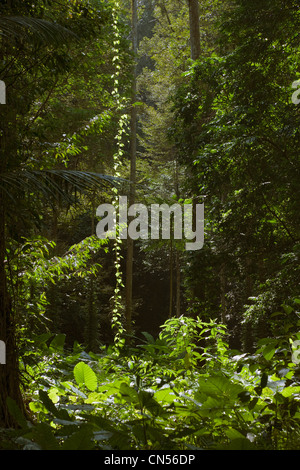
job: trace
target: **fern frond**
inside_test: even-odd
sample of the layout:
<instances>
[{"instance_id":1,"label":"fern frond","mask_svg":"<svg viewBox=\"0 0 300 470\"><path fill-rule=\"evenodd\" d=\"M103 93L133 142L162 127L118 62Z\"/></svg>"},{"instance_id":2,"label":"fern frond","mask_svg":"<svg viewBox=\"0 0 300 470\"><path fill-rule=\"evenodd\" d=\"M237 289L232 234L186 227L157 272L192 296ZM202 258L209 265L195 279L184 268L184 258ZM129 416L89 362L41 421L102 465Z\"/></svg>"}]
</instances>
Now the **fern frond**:
<instances>
[{"instance_id":1,"label":"fern frond","mask_svg":"<svg viewBox=\"0 0 300 470\"><path fill-rule=\"evenodd\" d=\"M81 193L92 191L101 188L111 186L117 187L124 181L123 179L94 172L63 170L32 170L24 169L0 174L0 187L12 200L17 192L38 193L46 199L67 199L69 202L74 199L69 196L75 192Z\"/></svg>"},{"instance_id":2,"label":"fern frond","mask_svg":"<svg viewBox=\"0 0 300 470\"><path fill-rule=\"evenodd\" d=\"M47 44L57 46L68 41L78 39L74 33L66 28L56 23L53 23L49 21L37 18L16 16L7 16L3 17L0 17L0 36L10 39L15 38L28 38L28 30L31 33L33 40Z\"/></svg>"}]
</instances>

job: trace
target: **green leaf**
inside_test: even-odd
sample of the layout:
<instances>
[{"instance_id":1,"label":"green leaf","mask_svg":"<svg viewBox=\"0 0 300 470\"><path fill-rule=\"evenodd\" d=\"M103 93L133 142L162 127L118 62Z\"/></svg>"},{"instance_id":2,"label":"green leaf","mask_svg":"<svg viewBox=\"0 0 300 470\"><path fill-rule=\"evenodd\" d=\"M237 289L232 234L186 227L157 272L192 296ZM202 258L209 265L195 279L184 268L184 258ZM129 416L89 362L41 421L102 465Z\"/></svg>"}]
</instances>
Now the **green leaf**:
<instances>
[{"instance_id":1,"label":"green leaf","mask_svg":"<svg viewBox=\"0 0 300 470\"><path fill-rule=\"evenodd\" d=\"M28 426L28 424L22 412L15 401L9 397L7 399L7 406L10 413L15 420L17 424L18 424L23 428L27 428Z\"/></svg>"},{"instance_id":2,"label":"green leaf","mask_svg":"<svg viewBox=\"0 0 300 470\"><path fill-rule=\"evenodd\" d=\"M271 343L264 347L262 353L265 359L269 361L270 360L271 360L274 355L276 351L276 347Z\"/></svg>"},{"instance_id":3,"label":"green leaf","mask_svg":"<svg viewBox=\"0 0 300 470\"><path fill-rule=\"evenodd\" d=\"M283 308L288 315L293 312L293 308L291 306L287 305L283 304L285 305L282 305Z\"/></svg>"},{"instance_id":4,"label":"green leaf","mask_svg":"<svg viewBox=\"0 0 300 470\"><path fill-rule=\"evenodd\" d=\"M155 392L154 396L157 401L160 402L173 403L174 399L175 399L175 395L172 389L168 387L169 388L163 388Z\"/></svg>"},{"instance_id":5,"label":"green leaf","mask_svg":"<svg viewBox=\"0 0 300 470\"><path fill-rule=\"evenodd\" d=\"M233 428L228 428L225 432L225 433L230 440L240 439L244 439L246 437L237 430Z\"/></svg>"},{"instance_id":6,"label":"green leaf","mask_svg":"<svg viewBox=\"0 0 300 470\"><path fill-rule=\"evenodd\" d=\"M190 369L191 366L190 361L190 356L188 352L186 352L184 356L184 363L185 367L187 370Z\"/></svg>"},{"instance_id":7,"label":"green leaf","mask_svg":"<svg viewBox=\"0 0 300 470\"><path fill-rule=\"evenodd\" d=\"M79 431L73 434L66 440L62 446L62 450L91 450L94 446L92 440L93 436L93 432L91 426L87 425L81 427Z\"/></svg>"},{"instance_id":8,"label":"green leaf","mask_svg":"<svg viewBox=\"0 0 300 470\"><path fill-rule=\"evenodd\" d=\"M46 391L40 389L39 393L39 397L42 403L48 411L58 418L68 420L70 419L68 412L64 409L59 410L61 409L56 408L56 407Z\"/></svg>"},{"instance_id":9,"label":"green leaf","mask_svg":"<svg viewBox=\"0 0 300 470\"><path fill-rule=\"evenodd\" d=\"M219 375L215 375L217 376L212 376L206 379L200 377L199 382L199 390L195 395L195 399L198 399L197 396L199 393L200 395L204 394L211 397L218 397L232 400L237 398L238 394L243 391L243 387L239 384L234 383L230 381L227 377ZM198 400L201 401L201 398Z\"/></svg>"},{"instance_id":10,"label":"green leaf","mask_svg":"<svg viewBox=\"0 0 300 470\"><path fill-rule=\"evenodd\" d=\"M299 394L300 392L300 386L291 386L284 388L281 393L284 397L290 397L294 395L295 394Z\"/></svg>"},{"instance_id":11,"label":"green leaf","mask_svg":"<svg viewBox=\"0 0 300 470\"><path fill-rule=\"evenodd\" d=\"M219 449L236 450L253 450L255 449L255 445L248 439L244 437L242 438L233 439L229 445L228 446L222 445L218 447Z\"/></svg>"},{"instance_id":12,"label":"green leaf","mask_svg":"<svg viewBox=\"0 0 300 470\"><path fill-rule=\"evenodd\" d=\"M160 416L163 414L164 410L160 404L155 400L150 392L145 391L141 391L140 394L141 402L144 408L146 408L152 415L156 416Z\"/></svg>"},{"instance_id":13,"label":"green leaf","mask_svg":"<svg viewBox=\"0 0 300 470\"><path fill-rule=\"evenodd\" d=\"M8 16L0 18L0 26L1 34L9 39L13 37L20 39L35 40L47 44L60 45L74 39L78 40L78 37L71 31L56 23L53 23L43 19L20 16Z\"/></svg>"},{"instance_id":14,"label":"green leaf","mask_svg":"<svg viewBox=\"0 0 300 470\"><path fill-rule=\"evenodd\" d=\"M152 335L146 332L142 332L142 333L145 337L148 342L148 343L153 344L155 343L155 341Z\"/></svg>"},{"instance_id":15,"label":"green leaf","mask_svg":"<svg viewBox=\"0 0 300 470\"><path fill-rule=\"evenodd\" d=\"M75 379L78 385L84 385L91 391L92 391L96 390L97 386L97 377L93 370L85 363L83 362L79 362L74 368L73 372L74 374Z\"/></svg>"},{"instance_id":16,"label":"green leaf","mask_svg":"<svg viewBox=\"0 0 300 470\"><path fill-rule=\"evenodd\" d=\"M198 414L203 417L207 417L211 418L215 416L216 415L218 416L223 413L224 407L225 406L223 401L219 399L211 397L209 397L203 404L202 406L197 409L197 414Z\"/></svg>"},{"instance_id":17,"label":"green leaf","mask_svg":"<svg viewBox=\"0 0 300 470\"><path fill-rule=\"evenodd\" d=\"M268 380L268 374L264 373L263 372L261 379L260 386L261 388L265 388L267 386Z\"/></svg>"},{"instance_id":18,"label":"green leaf","mask_svg":"<svg viewBox=\"0 0 300 470\"><path fill-rule=\"evenodd\" d=\"M39 392L39 397L41 401L48 411L49 411L55 416L56 416L57 410L54 404L48 395L47 391L41 390Z\"/></svg>"},{"instance_id":19,"label":"green leaf","mask_svg":"<svg viewBox=\"0 0 300 470\"><path fill-rule=\"evenodd\" d=\"M258 399L260 398L256 397L254 398L253 398L250 402L248 406L249 411L250 410L254 409L257 403L258 403Z\"/></svg>"},{"instance_id":20,"label":"green leaf","mask_svg":"<svg viewBox=\"0 0 300 470\"><path fill-rule=\"evenodd\" d=\"M139 404L139 399L137 391L133 388L128 385L127 383L123 382L120 386L119 392L123 398L125 398L128 402L137 404L138 402Z\"/></svg>"},{"instance_id":21,"label":"green leaf","mask_svg":"<svg viewBox=\"0 0 300 470\"><path fill-rule=\"evenodd\" d=\"M107 175L92 172L65 170L30 170L25 169L1 174L0 179L0 186L10 197L12 194L12 190L21 192L38 193L50 201L54 199L58 200L61 198L73 205L75 199L70 196L70 192L82 192L94 190L99 187L118 186L122 179Z\"/></svg>"},{"instance_id":22,"label":"green leaf","mask_svg":"<svg viewBox=\"0 0 300 470\"><path fill-rule=\"evenodd\" d=\"M34 442L35 442L40 446L42 450L57 450L59 449L59 445L54 435L54 429L49 425L45 423L39 423L33 428L32 435Z\"/></svg>"},{"instance_id":23,"label":"green leaf","mask_svg":"<svg viewBox=\"0 0 300 470\"><path fill-rule=\"evenodd\" d=\"M245 403L250 401L251 397L251 395L249 391L245 390L243 391L238 395L242 403Z\"/></svg>"},{"instance_id":24,"label":"green leaf","mask_svg":"<svg viewBox=\"0 0 300 470\"><path fill-rule=\"evenodd\" d=\"M111 438L113 434L113 433L108 431L102 430L103 431L98 431L94 432L93 439L97 441L106 440Z\"/></svg>"},{"instance_id":25,"label":"green leaf","mask_svg":"<svg viewBox=\"0 0 300 470\"><path fill-rule=\"evenodd\" d=\"M50 345L49 349L52 351L63 351L65 340L66 335L64 334L57 334L51 342Z\"/></svg>"},{"instance_id":26,"label":"green leaf","mask_svg":"<svg viewBox=\"0 0 300 470\"><path fill-rule=\"evenodd\" d=\"M67 389L70 390L78 396L85 399L87 398L86 394L85 394L73 385L72 382L64 381L60 383L62 384L61 385Z\"/></svg>"}]
</instances>

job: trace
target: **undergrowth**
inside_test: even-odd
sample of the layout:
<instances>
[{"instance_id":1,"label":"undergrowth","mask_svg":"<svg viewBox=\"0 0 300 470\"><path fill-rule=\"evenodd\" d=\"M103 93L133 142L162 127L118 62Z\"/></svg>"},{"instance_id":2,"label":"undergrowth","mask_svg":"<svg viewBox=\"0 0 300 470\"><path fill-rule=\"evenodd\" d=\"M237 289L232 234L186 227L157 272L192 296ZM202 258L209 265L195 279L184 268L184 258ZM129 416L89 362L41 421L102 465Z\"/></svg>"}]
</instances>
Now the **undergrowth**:
<instances>
[{"instance_id":1,"label":"undergrowth","mask_svg":"<svg viewBox=\"0 0 300 470\"><path fill-rule=\"evenodd\" d=\"M87 353L77 342L71 352L64 349L64 335L37 337L22 361L23 376L26 380L24 390L29 415L24 418L13 401L9 400L9 408L19 425L18 430L1 431L1 448L56 450L175 450L220 449L297 449L300 445L300 432L298 407L300 394L299 367L290 349L291 341L299 339L288 335L276 339L267 338L258 343L256 354L250 355L230 350L226 342L226 328L212 321L208 322L181 316L167 321L162 327L157 339L147 333L133 346L124 345L121 350L114 347L100 347L98 354ZM39 358L35 349L39 343Z\"/></svg>"}]
</instances>

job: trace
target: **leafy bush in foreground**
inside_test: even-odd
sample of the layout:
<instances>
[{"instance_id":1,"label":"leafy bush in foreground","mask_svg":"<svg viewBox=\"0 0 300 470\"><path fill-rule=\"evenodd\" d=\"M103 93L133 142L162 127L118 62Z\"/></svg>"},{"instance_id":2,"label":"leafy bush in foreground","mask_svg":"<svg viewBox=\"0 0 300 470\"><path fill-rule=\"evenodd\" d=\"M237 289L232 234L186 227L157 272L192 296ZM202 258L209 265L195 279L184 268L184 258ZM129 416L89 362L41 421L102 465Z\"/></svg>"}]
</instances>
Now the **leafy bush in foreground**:
<instances>
[{"instance_id":1,"label":"leafy bush in foreground","mask_svg":"<svg viewBox=\"0 0 300 470\"><path fill-rule=\"evenodd\" d=\"M143 449L159 450L186 449L294 449L300 446L300 433L298 405L300 394L299 367L293 361L288 338L266 339L260 342L256 354L251 356L229 350L225 341L226 331L224 326L185 317L169 319L163 326L157 340L145 332L142 344L119 351L113 348L103 349L102 354L87 354L76 344L72 353L68 355L61 349L61 341L51 342L40 363L26 368L32 378L31 387L29 391L31 420L22 419L14 402L9 403L11 412L19 422L20 428L10 436L12 445L27 449L61 450L90 449L138 450ZM55 344L59 344L60 348L55 350Z\"/></svg>"}]
</instances>

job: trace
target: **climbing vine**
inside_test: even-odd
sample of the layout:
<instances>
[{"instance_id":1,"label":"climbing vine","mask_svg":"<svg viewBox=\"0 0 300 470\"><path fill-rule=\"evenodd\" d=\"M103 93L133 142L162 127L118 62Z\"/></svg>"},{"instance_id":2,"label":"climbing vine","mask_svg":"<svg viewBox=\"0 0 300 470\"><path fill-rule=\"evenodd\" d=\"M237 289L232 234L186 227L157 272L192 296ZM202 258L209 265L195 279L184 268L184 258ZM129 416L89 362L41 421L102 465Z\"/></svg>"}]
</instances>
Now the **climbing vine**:
<instances>
[{"instance_id":1,"label":"climbing vine","mask_svg":"<svg viewBox=\"0 0 300 470\"><path fill-rule=\"evenodd\" d=\"M113 32L114 36L113 47L113 61L115 69L113 76L114 84L112 93L116 106L116 111L119 115L118 128L115 138L116 142L116 151L114 155L114 163L113 168L115 177L121 177L122 162L124 154L124 146L125 148L124 138L128 137L127 127L128 129L129 116L126 112L128 105L128 101L127 97L123 95L120 86L120 80L122 64L120 49L121 39L121 35L119 27L119 19L120 3L116 1L113 7ZM113 250L115 259L114 263L116 282L113 298L112 323L112 327L115 335L114 339L117 349L122 347L125 341L124 336L125 330L123 326L124 312L124 308L122 296L122 291L124 287L122 278L121 261L122 260L121 249L122 242L119 236L119 231L117 226L115 241ZM113 204L118 214L119 197L118 190L115 186L113 189L114 193Z\"/></svg>"}]
</instances>

